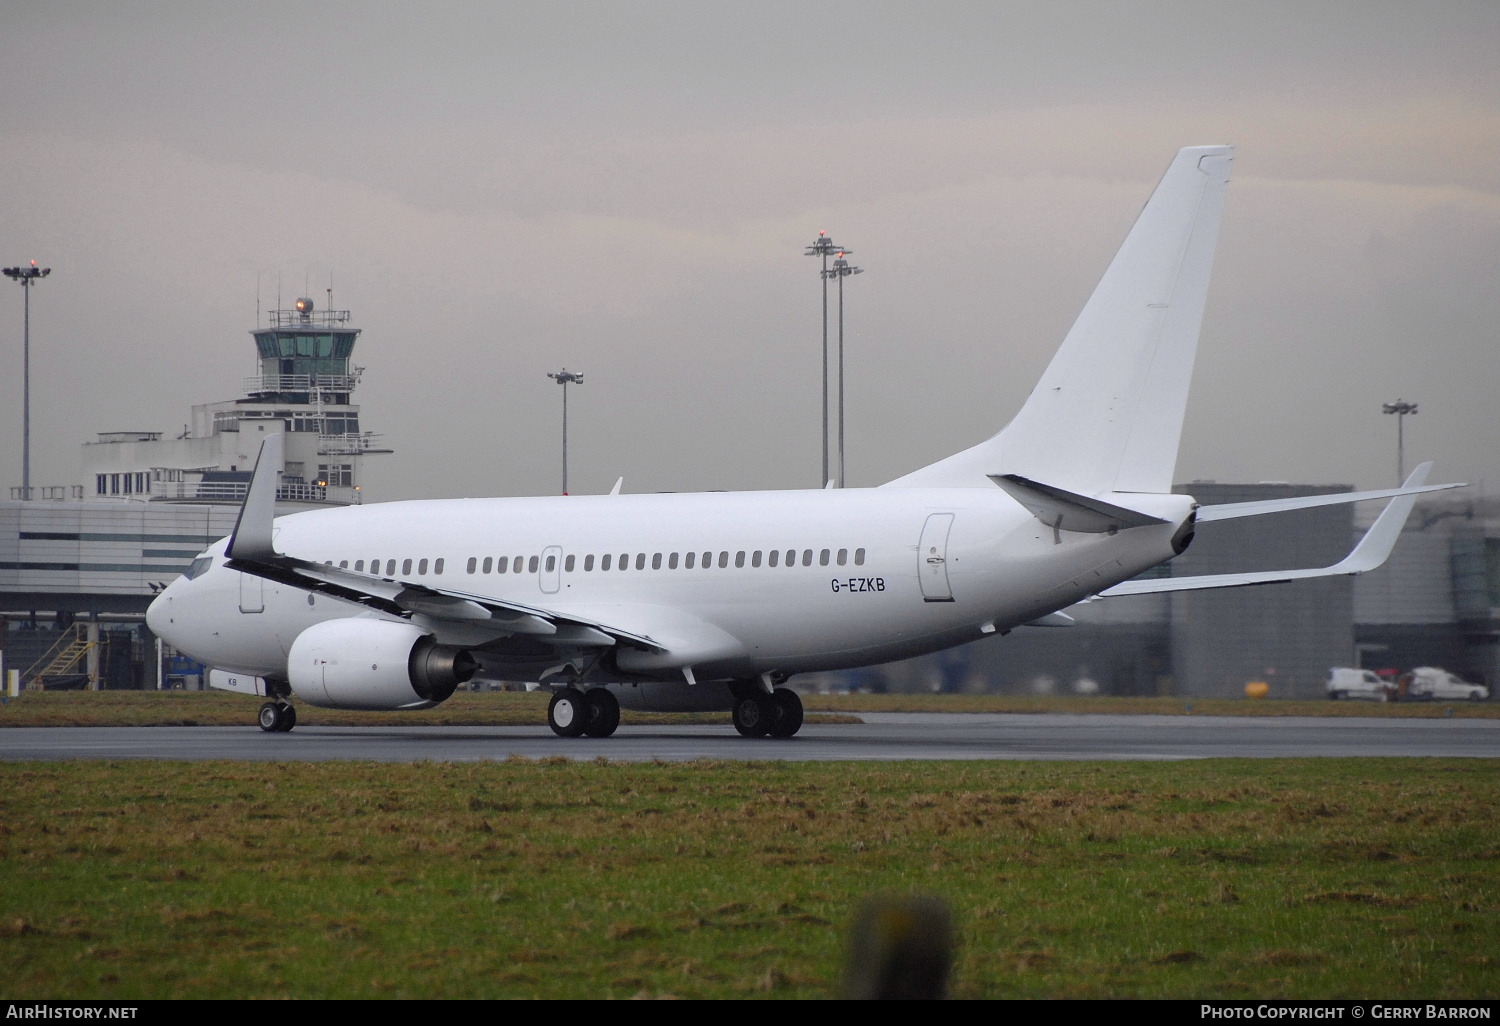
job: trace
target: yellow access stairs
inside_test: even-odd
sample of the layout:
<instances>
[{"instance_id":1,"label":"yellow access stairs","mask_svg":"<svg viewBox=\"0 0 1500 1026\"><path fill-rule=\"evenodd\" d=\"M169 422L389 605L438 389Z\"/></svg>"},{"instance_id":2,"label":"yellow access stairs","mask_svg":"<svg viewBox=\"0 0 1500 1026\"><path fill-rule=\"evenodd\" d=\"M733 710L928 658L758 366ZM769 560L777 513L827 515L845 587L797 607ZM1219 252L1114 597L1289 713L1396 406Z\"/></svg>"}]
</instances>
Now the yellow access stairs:
<instances>
[{"instance_id":1,"label":"yellow access stairs","mask_svg":"<svg viewBox=\"0 0 1500 1026\"><path fill-rule=\"evenodd\" d=\"M87 624L79 623L69 628L47 652L21 676L27 687L44 688L46 678L72 673L89 649L98 644L87 639ZM91 677L90 686L95 682Z\"/></svg>"}]
</instances>

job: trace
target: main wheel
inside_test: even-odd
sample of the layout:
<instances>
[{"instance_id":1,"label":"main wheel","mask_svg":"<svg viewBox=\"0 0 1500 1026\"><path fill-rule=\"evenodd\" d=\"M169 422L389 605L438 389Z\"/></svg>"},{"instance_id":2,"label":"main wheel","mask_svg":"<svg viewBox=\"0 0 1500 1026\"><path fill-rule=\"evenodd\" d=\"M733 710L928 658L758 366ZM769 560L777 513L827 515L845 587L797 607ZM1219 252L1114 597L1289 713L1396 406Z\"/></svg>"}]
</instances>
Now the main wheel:
<instances>
[{"instance_id":1,"label":"main wheel","mask_svg":"<svg viewBox=\"0 0 1500 1026\"><path fill-rule=\"evenodd\" d=\"M733 720L736 730L745 737L762 737L767 735L777 718L777 710L771 696L760 693L736 699L733 708Z\"/></svg>"},{"instance_id":2,"label":"main wheel","mask_svg":"<svg viewBox=\"0 0 1500 1026\"><path fill-rule=\"evenodd\" d=\"M563 737L577 737L583 734L589 723L591 717L590 710L586 696L576 688L566 687L555 693L549 706L548 715L549 724L555 733Z\"/></svg>"},{"instance_id":3,"label":"main wheel","mask_svg":"<svg viewBox=\"0 0 1500 1026\"><path fill-rule=\"evenodd\" d=\"M790 738L800 730L804 719L803 705L798 694L789 688L775 688L772 698L776 716L768 732L769 736L777 738Z\"/></svg>"},{"instance_id":4,"label":"main wheel","mask_svg":"<svg viewBox=\"0 0 1500 1026\"><path fill-rule=\"evenodd\" d=\"M258 723L261 729L266 732L279 732L284 729L282 725L284 718L279 704L274 702L267 702L261 706L258 712Z\"/></svg>"},{"instance_id":5,"label":"main wheel","mask_svg":"<svg viewBox=\"0 0 1500 1026\"><path fill-rule=\"evenodd\" d=\"M280 708L282 722L278 729L281 732L289 732L295 727L297 720L296 708L289 704L284 704Z\"/></svg>"},{"instance_id":6,"label":"main wheel","mask_svg":"<svg viewBox=\"0 0 1500 1026\"><path fill-rule=\"evenodd\" d=\"M616 696L604 687L592 689L585 693L587 708L590 715L584 733L589 736L602 738L611 736L618 727L620 719L620 707Z\"/></svg>"}]
</instances>

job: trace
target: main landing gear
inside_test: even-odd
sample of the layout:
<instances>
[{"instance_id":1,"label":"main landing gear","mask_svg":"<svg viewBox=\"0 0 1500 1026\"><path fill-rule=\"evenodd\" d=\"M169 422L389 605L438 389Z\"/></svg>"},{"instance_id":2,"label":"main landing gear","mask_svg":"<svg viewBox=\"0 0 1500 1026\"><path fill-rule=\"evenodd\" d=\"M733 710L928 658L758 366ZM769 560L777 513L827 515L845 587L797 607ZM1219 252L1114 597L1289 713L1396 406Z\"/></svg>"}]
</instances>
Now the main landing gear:
<instances>
[{"instance_id":1,"label":"main landing gear","mask_svg":"<svg viewBox=\"0 0 1500 1026\"><path fill-rule=\"evenodd\" d=\"M620 719L620 706L613 693L600 686L585 691L569 686L554 692L548 711L549 726L558 735L564 737L577 737L585 735L602 738L611 736L618 727Z\"/></svg>"},{"instance_id":2,"label":"main landing gear","mask_svg":"<svg viewBox=\"0 0 1500 1026\"><path fill-rule=\"evenodd\" d=\"M736 730L745 737L791 738L801 729L804 717L803 706L797 693L788 688L778 687L769 696L762 691L742 694L734 699L733 720Z\"/></svg>"},{"instance_id":3,"label":"main landing gear","mask_svg":"<svg viewBox=\"0 0 1500 1026\"><path fill-rule=\"evenodd\" d=\"M270 732L288 732L295 726L297 717L295 707L289 703L283 702L269 701L261 706L258 713L258 724L263 731Z\"/></svg>"}]
</instances>

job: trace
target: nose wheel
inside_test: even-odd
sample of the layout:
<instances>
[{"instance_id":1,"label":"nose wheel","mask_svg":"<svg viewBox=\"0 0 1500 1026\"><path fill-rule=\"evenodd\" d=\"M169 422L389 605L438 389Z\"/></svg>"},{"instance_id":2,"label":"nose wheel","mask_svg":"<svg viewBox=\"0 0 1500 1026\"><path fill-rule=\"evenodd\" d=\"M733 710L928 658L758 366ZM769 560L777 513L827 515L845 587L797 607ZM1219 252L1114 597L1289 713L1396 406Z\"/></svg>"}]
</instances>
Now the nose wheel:
<instances>
[{"instance_id":1,"label":"nose wheel","mask_svg":"<svg viewBox=\"0 0 1500 1026\"><path fill-rule=\"evenodd\" d=\"M260 707L258 714L258 724L263 731L270 732L287 732L293 729L296 723L296 709L288 703L268 702Z\"/></svg>"}]
</instances>

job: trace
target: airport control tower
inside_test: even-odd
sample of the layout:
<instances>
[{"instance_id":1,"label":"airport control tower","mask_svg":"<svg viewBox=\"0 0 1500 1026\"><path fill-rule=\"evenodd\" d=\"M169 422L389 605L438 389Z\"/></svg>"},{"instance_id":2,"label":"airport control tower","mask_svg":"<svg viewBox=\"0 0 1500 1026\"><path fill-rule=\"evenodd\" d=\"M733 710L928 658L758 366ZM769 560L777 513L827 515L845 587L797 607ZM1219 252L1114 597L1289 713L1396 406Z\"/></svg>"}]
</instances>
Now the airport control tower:
<instances>
[{"instance_id":1,"label":"airport control tower","mask_svg":"<svg viewBox=\"0 0 1500 1026\"><path fill-rule=\"evenodd\" d=\"M97 441L83 445L85 499L204 503L237 503L243 500L263 437L281 431L287 434L279 501L284 511L361 502L361 461L364 456L391 452L374 433L363 431L358 407L351 402L363 368L352 365L352 353L361 329L351 327L349 310L316 310L312 299L301 298L291 310L271 310L267 325L251 332L256 344L257 373L244 381L244 394L236 400L193 406L190 426L171 439L156 431L120 431L99 433Z\"/></svg>"}]
</instances>

